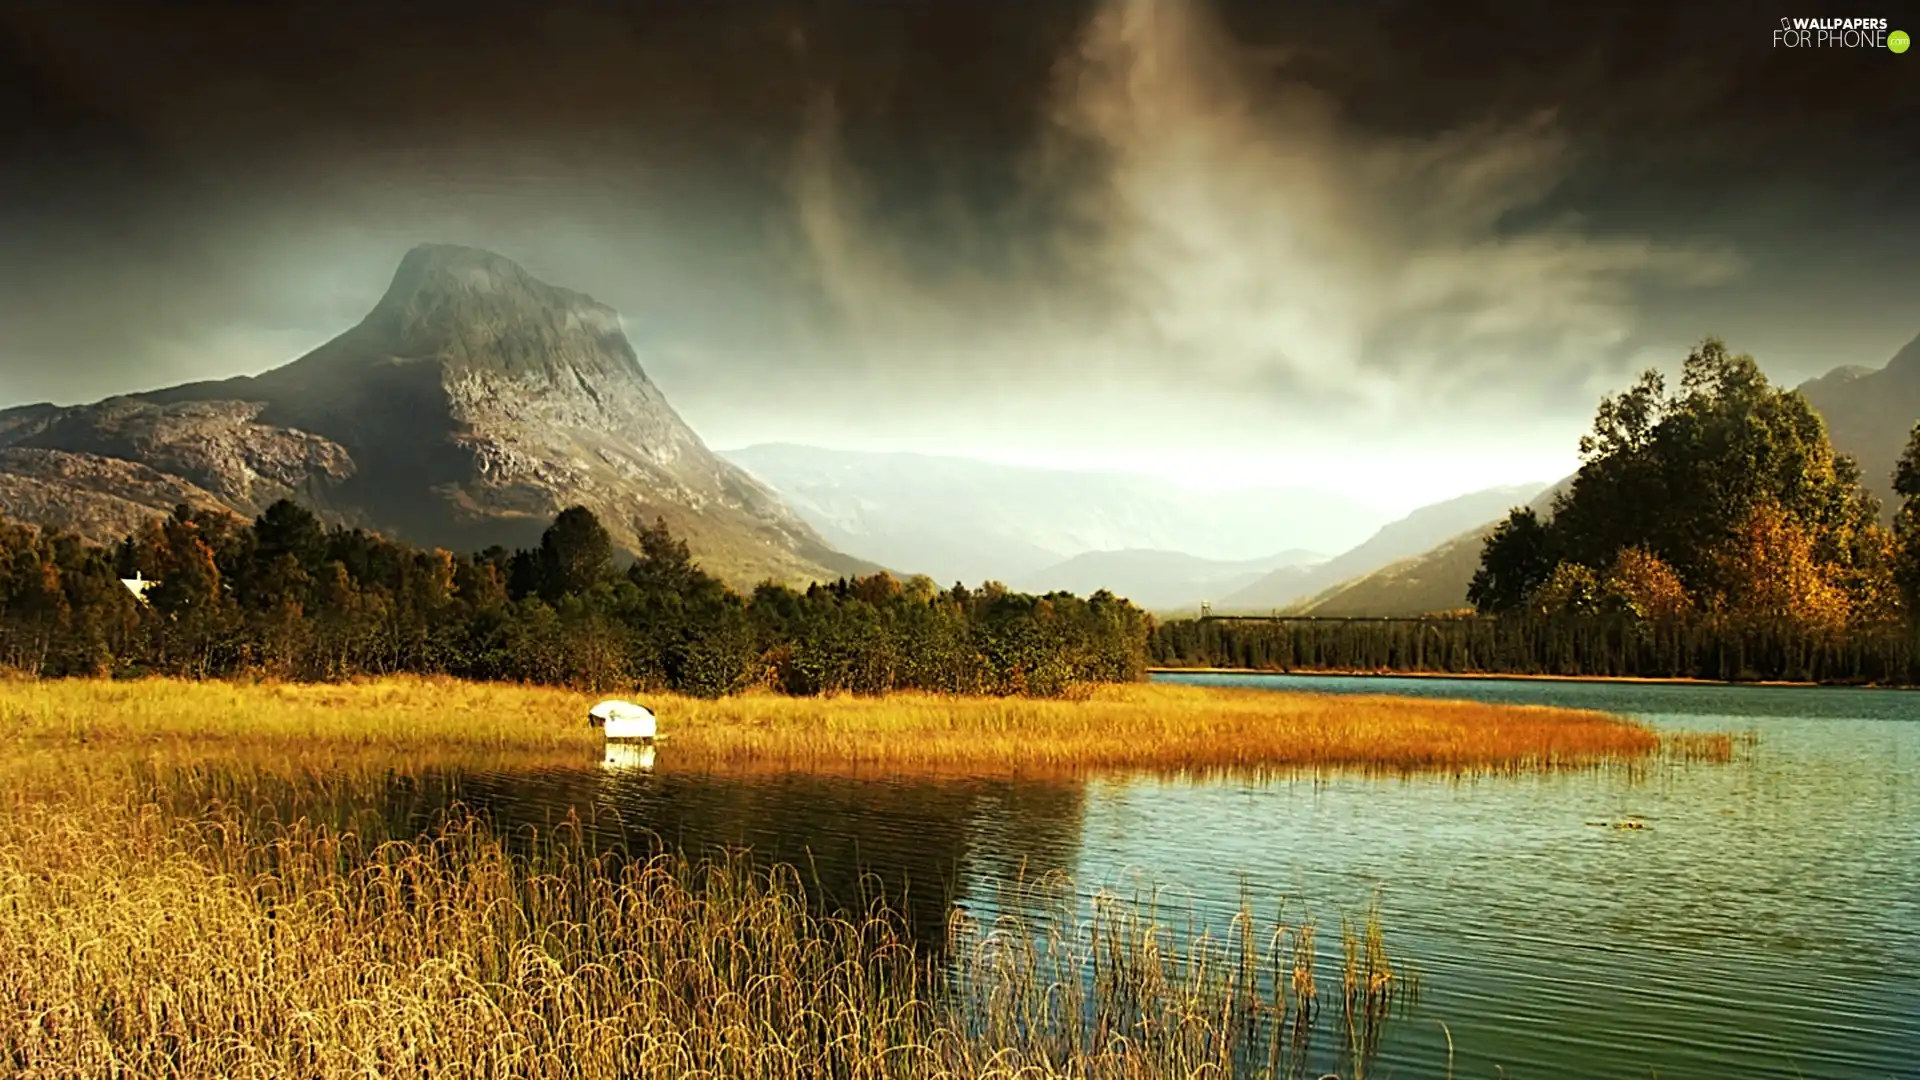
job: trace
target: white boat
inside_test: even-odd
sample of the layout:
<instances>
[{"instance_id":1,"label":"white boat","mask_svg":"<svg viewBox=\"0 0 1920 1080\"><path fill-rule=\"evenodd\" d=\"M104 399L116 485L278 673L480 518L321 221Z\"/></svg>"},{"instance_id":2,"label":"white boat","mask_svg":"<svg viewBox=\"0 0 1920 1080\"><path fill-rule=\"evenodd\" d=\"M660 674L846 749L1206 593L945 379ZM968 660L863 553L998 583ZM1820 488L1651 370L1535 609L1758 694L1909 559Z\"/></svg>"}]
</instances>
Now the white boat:
<instances>
[{"instance_id":1,"label":"white boat","mask_svg":"<svg viewBox=\"0 0 1920 1080\"><path fill-rule=\"evenodd\" d=\"M649 743L656 741L657 723L654 714L645 707L621 699L607 699L596 704L589 711L590 726L603 727L607 740L639 740Z\"/></svg>"}]
</instances>

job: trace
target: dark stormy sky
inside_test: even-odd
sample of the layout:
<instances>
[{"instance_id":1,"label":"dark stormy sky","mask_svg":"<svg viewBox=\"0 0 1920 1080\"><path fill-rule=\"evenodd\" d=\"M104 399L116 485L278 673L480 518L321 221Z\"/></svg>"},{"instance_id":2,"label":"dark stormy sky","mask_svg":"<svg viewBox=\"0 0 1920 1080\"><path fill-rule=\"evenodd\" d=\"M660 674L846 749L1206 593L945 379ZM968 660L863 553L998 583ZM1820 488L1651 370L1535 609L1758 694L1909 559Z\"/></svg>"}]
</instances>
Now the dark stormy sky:
<instances>
[{"instance_id":1,"label":"dark stormy sky","mask_svg":"<svg viewBox=\"0 0 1920 1080\"><path fill-rule=\"evenodd\" d=\"M1493 484L1563 475L1599 394L1715 333L1791 382L1848 362L1877 366L1920 330L1920 53L1772 48L1781 16L1881 16L1920 33L1920 4L1867 9L1752 3L1671 5L1183 3L1165 0L807 3L98 5L0 4L0 404L71 401L282 364L359 320L416 241L488 246L619 308L651 374L712 445L781 440L1160 472L1211 486L1263 481L1346 487L1402 507Z\"/></svg>"}]
</instances>

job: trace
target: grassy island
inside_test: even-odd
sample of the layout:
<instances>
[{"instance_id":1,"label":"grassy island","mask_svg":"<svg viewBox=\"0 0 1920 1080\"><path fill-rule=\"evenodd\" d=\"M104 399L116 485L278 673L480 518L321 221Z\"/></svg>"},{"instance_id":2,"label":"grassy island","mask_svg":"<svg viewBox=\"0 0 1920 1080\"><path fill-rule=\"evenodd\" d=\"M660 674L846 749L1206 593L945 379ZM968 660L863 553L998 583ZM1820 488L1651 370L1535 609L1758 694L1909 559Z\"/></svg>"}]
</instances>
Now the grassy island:
<instances>
[{"instance_id":1,"label":"grassy island","mask_svg":"<svg viewBox=\"0 0 1920 1080\"><path fill-rule=\"evenodd\" d=\"M870 697L796 697L753 693L714 700L666 696L644 698L662 718L663 757L684 765L973 772L1350 768L1402 771L1556 768L1640 757L1660 749L1660 738L1645 726L1603 713L1539 707L1140 684L1099 686L1073 698L970 697L907 693ZM448 679L394 678L341 684L251 684L160 679L122 682L21 680L0 684L0 736L22 745L185 750L248 747L320 756L355 749L589 753L603 738L583 717L594 696L555 688L465 683Z\"/></svg>"}]
</instances>

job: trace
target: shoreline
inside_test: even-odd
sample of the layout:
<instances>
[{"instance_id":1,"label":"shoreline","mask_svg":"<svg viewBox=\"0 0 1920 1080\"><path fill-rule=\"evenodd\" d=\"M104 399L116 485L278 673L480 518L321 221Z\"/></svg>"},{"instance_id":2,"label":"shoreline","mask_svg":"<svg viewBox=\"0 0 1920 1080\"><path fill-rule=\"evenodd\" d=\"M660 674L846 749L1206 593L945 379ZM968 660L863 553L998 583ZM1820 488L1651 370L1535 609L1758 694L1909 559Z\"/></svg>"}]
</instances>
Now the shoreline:
<instances>
[{"instance_id":1,"label":"shoreline","mask_svg":"<svg viewBox=\"0 0 1920 1080\"><path fill-rule=\"evenodd\" d=\"M1683 677L1653 677L1463 672L1410 672L1344 669L1272 669L1205 667L1148 667L1148 675L1206 674L1215 675L1244 675L1485 681L1560 682L1733 687L1912 690L1909 686L1869 684L1828 684L1806 681L1759 680L1741 682Z\"/></svg>"}]
</instances>

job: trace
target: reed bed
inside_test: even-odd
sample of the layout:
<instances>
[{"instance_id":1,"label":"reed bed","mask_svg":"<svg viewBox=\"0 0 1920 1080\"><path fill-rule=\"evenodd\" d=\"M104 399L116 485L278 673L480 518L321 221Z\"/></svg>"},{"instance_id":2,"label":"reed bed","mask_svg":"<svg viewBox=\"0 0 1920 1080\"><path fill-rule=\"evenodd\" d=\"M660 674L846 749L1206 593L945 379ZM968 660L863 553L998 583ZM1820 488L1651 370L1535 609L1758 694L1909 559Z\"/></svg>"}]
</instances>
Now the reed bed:
<instances>
[{"instance_id":1,"label":"reed bed","mask_svg":"<svg viewBox=\"0 0 1920 1080\"><path fill-rule=\"evenodd\" d=\"M1541 707L1148 684L1093 688L1074 700L897 694L880 697L799 698L757 693L716 700L650 697L668 741L660 757L674 765L992 773L1110 770L1199 771L1298 768L1357 768L1387 771L1559 769L1646 757L1660 750L1660 737L1646 726L1607 714ZM0 684L0 739L35 746L275 747L333 755L363 747L591 754L602 739L583 719L592 697L565 690L416 678L392 678L337 685L145 681L16 681Z\"/></svg>"},{"instance_id":2,"label":"reed bed","mask_svg":"<svg viewBox=\"0 0 1920 1080\"><path fill-rule=\"evenodd\" d=\"M1737 734L1722 732L1675 731L1662 734L1662 746L1669 758L1682 761L1697 761L1722 764L1732 761L1738 749L1754 747L1758 741L1757 733L1749 731Z\"/></svg>"},{"instance_id":3,"label":"reed bed","mask_svg":"<svg viewBox=\"0 0 1920 1080\"><path fill-rule=\"evenodd\" d=\"M1092 918L1080 918L1070 898L1036 919L1032 901L1078 895L1059 877L987 924L956 917L949 965L928 964L885 908L832 916L810 908L797 871L724 858L697 864L673 856L640 861L590 849L569 829L511 850L480 819L456 813L420 836L336 828L302 815L264 830L244 806L215 802L184 814L164 785L199 781L103 766L4 790L0 808L0 1072L19 1077L485 1077L928 1078L1152 1080L1299 1076L1323 1011L1353 1027L1377 1024L1398 992L1372 920L1336 994L1316 987L1311 922L1256 927L1245 912L1228 935L1179 946L1153 910L1097 896ZM11 780L39 765L5 762ZM1366 1058L1335 1055L1356 1076Z\"/></svg>"},{"instance_id":4,"label":"reed bed","mask_svg":"<svg viewBox=\"0 0 1920 1080\"><path fill-rule=\"evenodd\" d=\"M225 754L237 742L261 746L323 747L331 754L356 748L517 752L558 751L598 746L603 734L586 726L587 696L562 689L407 676L339 683L286 683L158 678L123 680L13 678L0 683L0 740L33 745L177 748L208 742Z\"/></svg>"},{"instance_id":5,"label":"reed bed","mask_svg":"<svg viewBox=\"0 0 1920 1080\"><path fill-rule=\"evenodd\" d=\"M679 720L670 751L718 761L849 762L880 768L953 767L1046 771L1109 769L1197 772L1294 768L1353 768L1392 771L1560 768L1642 757L1659 749L1658 736L1645 726L1602 713L1525 706L1149 684L1098 688L1083 700L961 699L906 694L874 699L775 698L674 703Z\"/></svg>"}]
</instances>

